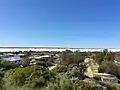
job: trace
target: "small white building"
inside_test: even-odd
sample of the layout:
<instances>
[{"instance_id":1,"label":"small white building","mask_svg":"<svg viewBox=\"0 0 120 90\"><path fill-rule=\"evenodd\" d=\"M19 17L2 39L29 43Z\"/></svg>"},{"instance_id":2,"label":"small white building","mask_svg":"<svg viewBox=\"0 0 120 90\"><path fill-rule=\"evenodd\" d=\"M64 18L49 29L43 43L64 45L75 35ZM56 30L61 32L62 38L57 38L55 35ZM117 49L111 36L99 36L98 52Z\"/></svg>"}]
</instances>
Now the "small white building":
<instances>
[{"instance_id":1,"label":"small white building","mask_svg":"<svg viewBox=\"0 0 120 90\"><path fill-rule=\"evenodd\" d=\"M30 65L36 64L36 62L43 58L50 58L52 56L48 55L43 55L41 56L33 56L29 57L30 61Z\"/></svg>"},{"instance_id":2,"label":"small white building","mask_svg":"<svg viewBox=\"0 0 120 90\"><path fill-rule=\"evenodd\" d=\"M100 76L101 81L107 83L118 83L118 78L115 76L110 74L102 73L97 73L96 76L97 74L99 78Z\"/></svg>"},{"instance_id":3,"label":"small white building","mask_svg":"<svg viewBox=\"0 0 120 90\"><path fill-rule=\"evenodd\" d=\"M52 57L49 55L43 55L41 56L36 56L33 58L37 59L46 58Z\"/></svg>"}]
</instances>

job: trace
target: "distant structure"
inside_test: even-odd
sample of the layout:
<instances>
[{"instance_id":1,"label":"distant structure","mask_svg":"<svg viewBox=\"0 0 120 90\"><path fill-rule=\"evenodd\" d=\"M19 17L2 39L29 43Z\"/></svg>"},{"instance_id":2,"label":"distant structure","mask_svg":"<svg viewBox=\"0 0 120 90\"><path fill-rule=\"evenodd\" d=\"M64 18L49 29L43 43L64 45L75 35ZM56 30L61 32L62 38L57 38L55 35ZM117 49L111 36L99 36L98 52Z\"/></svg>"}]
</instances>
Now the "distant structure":
<instances>
[{"instance_id":1,"label":"distant structure","mask_svg":"<svg viewBox=\"0 0 120 90\"><path fill-rule=\"evenodd\" d=\"M45 58L50 58L52 56L48 55L44 55L42 56L35 56L29 57L30 63L30 65L37 64L37 62L41 61L42 63L42 60L40 59Z\"/></svg>"},{"instance_id":2,"label":"distant structure","mask_svg":"<svg viewBox=\"0 0 120 90\"><path fill-rule=\"evenodd\" d=\"M18 64L19 65L23 64L22 63L22 59L17 55L11 54L3 54L5 55L1 55L0 57L4 60L11 62L14 62Z\"/></svg>"},{"instance_id":3,"label":"distant structure","mask_svg":"<svg viewBox=\"0 0 120 90\"><path fill-rule=\"evenodd\" d=\"M99 73L98 70L99 66L93 59L87 58L85 60L86 67L87 65L87 71L86 69L85 75L91 78L93 78L97 77L98 78L99 76L100 80L101 81L107 83L118 83L118 80L116 76L109 74L103 73Z\"/></svg>"},{"instance_id":4,"label":"distant structure","mask_svg":"<svg viewBox=\"0 0 120 90\"><path fill-rule=\"evenodd\" d=\"M0 52L16 52L23 51L21 52L28 51L56 51L60 52L68 50L75 51L80 50L82 52L89 52L87 51L93 52L98 51L102 51L106 48L66 48L52 47L0 47ZM114 48L108 48L108 51L117 52L119 52L120 50L120 49Z\"/></svg>"}]
</instances>

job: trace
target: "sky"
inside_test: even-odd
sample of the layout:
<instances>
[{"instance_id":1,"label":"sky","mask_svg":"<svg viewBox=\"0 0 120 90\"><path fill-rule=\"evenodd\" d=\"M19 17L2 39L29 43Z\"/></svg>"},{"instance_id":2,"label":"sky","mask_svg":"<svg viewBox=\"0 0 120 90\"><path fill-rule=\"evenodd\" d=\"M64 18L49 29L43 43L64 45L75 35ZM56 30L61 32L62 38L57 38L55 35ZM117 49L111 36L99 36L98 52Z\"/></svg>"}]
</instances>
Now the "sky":
<instances>
[{"instance_id":1,"label":"sky","mask_svg":"<svg viewBox=\"0 0 120 90\"><path fill-rule=\"evenodd\" d=\"M98 48L96 47L103 48L105 47L110 48L120 48L120 0L0 0L0 46L50 46L71 47L76 47L83 48L81 47L90 48Z\"/></svg>"}]
</instances>

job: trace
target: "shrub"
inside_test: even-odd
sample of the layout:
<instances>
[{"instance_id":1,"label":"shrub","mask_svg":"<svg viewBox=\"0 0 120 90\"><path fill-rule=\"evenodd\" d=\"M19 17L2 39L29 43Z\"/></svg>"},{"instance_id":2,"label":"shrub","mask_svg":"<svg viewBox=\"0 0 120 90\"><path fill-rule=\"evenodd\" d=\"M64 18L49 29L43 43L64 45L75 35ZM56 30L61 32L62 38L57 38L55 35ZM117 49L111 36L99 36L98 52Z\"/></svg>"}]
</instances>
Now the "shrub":
<instances>
[{"instance_id":1,"label":"shrub","mask_svg":"<svg viewBox=\"0 0 120 90\"><path fill-rule=\"evenodd\" d=\"M33 88L41 88L48 85L46 84L50 81L54 82L54 77L55 79L54 74L54 73L47 68L45 68L41 66L36 66L37 65L33 66L29 66L21 68L18 68L11 70L10 74L11 84L19 86L23 86Z\"/></svg>"}]
</instances>

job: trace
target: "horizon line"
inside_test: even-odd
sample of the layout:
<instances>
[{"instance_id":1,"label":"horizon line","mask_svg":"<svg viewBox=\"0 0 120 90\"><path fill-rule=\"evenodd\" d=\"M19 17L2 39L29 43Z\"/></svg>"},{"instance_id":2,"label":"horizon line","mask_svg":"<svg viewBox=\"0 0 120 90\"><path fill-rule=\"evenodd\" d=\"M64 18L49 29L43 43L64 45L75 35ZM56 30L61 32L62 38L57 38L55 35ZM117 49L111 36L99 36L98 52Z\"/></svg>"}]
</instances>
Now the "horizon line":
<instances>
[{"instance_id":1,"label":"horizon line","mask_svg":"<svg viewBox=\"0 0 120 90\"><path fill-rule=\"evenodd\" d=\"M44 46L46 47L40 46L0 46L0 48L51 48L64 49L120 49L120 48L104 48L100 47L96 48L98 47L94 48L93 46L93 48L85 47L87 48L83 47L79 48L80 47L67 47L53 46Z\"/></svg>"}]
</instances>

